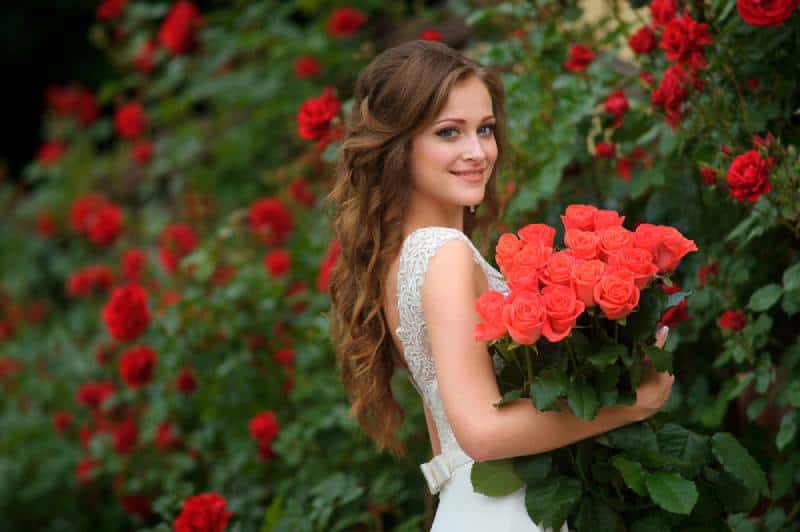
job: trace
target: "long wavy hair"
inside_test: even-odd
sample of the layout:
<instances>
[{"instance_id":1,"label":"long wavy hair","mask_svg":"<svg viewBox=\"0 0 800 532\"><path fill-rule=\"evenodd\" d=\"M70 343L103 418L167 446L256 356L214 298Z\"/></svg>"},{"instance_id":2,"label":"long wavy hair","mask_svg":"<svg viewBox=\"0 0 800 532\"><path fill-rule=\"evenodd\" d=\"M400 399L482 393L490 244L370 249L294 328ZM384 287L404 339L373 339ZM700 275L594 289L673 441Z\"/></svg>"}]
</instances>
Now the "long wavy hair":
<instances>
[{"instance_id":1,"label":"long wavy hair","mask_svg":"<svg viewBox=\"0 0 800 532\"><path fill-rule=\"evenodd\" d=\"M396 367L406 365L396 347L382 309L386 273L402 247L404 217L410 197L409 158L412 138L431 123L441 111L454 84L471 76L481 79L490 93L496 120L495 137L498 147L498 155L494 169L487 183L484 198L475 215L464 207L464 231L469 237L477 228L487 233L498 214L496 175L506 152L506 123L503 85L498 75L481 64L440 42L414 40L384 51L360 72L356 82L352 108L345 125L345 133L338 157L333 188L326 198L334 237L341 245L341 252L331 274L329 287L332 306L329 316L329 325L343 384L351 404L350 413L381 450L387 449L395 456L402 456L406 451L396 435L405 415L391 392L390 382Z\"/></svg>"}]
</instances>

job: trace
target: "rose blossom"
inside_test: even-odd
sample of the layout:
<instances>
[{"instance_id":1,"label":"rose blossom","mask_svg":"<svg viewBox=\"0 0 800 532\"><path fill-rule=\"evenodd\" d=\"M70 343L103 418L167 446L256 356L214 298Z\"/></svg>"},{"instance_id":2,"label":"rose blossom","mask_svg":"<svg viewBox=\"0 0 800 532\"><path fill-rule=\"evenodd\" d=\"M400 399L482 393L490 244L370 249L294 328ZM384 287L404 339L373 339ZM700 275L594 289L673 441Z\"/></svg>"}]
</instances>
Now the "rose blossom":
<instances>
[{"instance_id":1,"label":"rose blossom","mask_svg":"<svg viewBox=\"0 0 800 532\"><path fill-rule=\"evenodd\" d=\"M732 197L743 203L754 202L763 194L769 193L772 189L772 185L768 178L773 162L773 158L763 159L756 149L752 149L736 157L728 169L726 179L729 188L729 192Z\"/></svg>"},{"instance_id":2,"label":"rose blossom","mask_svg":"<svg viewBox=\"0 0 800 532\"><path fill-rule=\"evenodd\" d=\"M609 257L609 271L626 270L633 274L635 284L640 290L644 289L658 272L658 267L653 261L653 256L648 250L640 248L626 248L620 250Z\"/></svg>"},{"instance_id":3,"label":"rose blossom","mask_svg":"<svg viewBox=\"0 0 800 532\"><path fill-rule=\"evenodd\" d=\"M176 270L181 259L190 253L197 245L197 237L194 231L188 224L182 223L175 223L166 227L162 232L159 239L159 257L162 265L165 270L170 273Z\"/></svg>"},{"instance_id":4,"label":"rose blossom","mask_svg":"<svg viewBox=\"0 0 800 532\"><path fill-rule=\"evenodd\" d=\"M154 368L157 361L157 355L153 350L145 346L131 347L122 353L119 360L119 372L122 379L130 388L137 389L145 385L151 380Z\"/></svg>"},{"instance_id":5,"label":"rose blossom","mask_svg":"<svg viewBox=\"0 0 800 532\"><path fill-rule=\"evenodd\" d=\"M712 275L716 275L719 273L718 266L717 262L712 262L712 263L702 266L698 269L698 280L697 282L698 286L702 286L706 284L708 276Z\"/></svg>"},{"instance_id":6,"label":"rose blossom","mask_svg":"<svg viewBox=\"0 0 800 532\"><path fill-rule=\"evenodd\" d=\"M42 144L37 153L37 160L41 165L46 166L56 163L62 156L66 149L66 145L60 141L50 141Z\"/></svg>"},{"instance_id":7,"label":"rose blossom","mask_svg":"<svg viewBox=\"0 0 800 532\"><path fill-rule=\"evenodd\" d=\"M345 6L337 9L332 12L327 22L326 28L329 35L337 38L348 37L352 36L363 26L367 19L366 15L357 9L349 6Z\"/></svg>"},{"instance_id":8,"label":"rose blossom","mask_svg":"<svg viewBox=\"0 0 800 532\"><path fill-rule=\"evenodd\" d=\"M596 156L599 158L605 158L610 159L614 158L616 150L616 145L613 143L603 142L599 142L596 146Z\"/></svg>"},{"instance_id":9,"label":"rose blossom","mask_svg":"<svg viewBox=\"0 0 800 532\"><path fill-rule=\"evenodd\" d=\"M561 218L563 225L566 230L573 229L578 229L584 231L592 231L595 229L594 220L598 209L592 205L576 204L572 204L567 207Z\"/></svg>"},{"instance_id":10,"label":"rose blossom","mask_svg":"<svg viewBox=\"0 0 800 532\"><path fill-rule=\"evenodd\" d=\"M570 249L575 257L579 259L593 259L598 257L599 249L599 239L595 232L585 231L577 229L568 229L565 234L564 241L565 245Z\"/></svg>"},{"instance_id":11,"label":"rose blossom","mask_svg":"<svg viewBox=\"0 0 800 532\"><path fill-rule=\"evenodd\" d=\"M328 288L331 272L337 261L342 248L340 243L336 240L332 240L321 263L316 282L317 289L321 292L326 292Z\"/></svg>"},{"instance_id":12,"label":"rose blossom","mask_svg":"<svg viewBox=\"0 0 800 532\"><path fill-rule=\"evenodd\" d=\"M558 285L571 286L572 278L572 270L575 263L575 259L569 251L559 251L551 255L547 263L540 274L540 279L545 286L557 284Z\"/></svg>"},{"instance_id":13,"label":"rose blossom","mask_svg":"<svg viewBox=\"0 0 800 532\"><path fill-rule=\"evenodd\" d=\"M790 18L798 7L798 0L737 0L736 5L740 16L749 24L755 26L778 26Z\"/></svg>"},{"instance_id":14,"label":"rose blossom","mask_svg":"<svg viewBox=\"0 0 800 532\"><path fill-rule=\"evenodd\" d=\"M607 260L609 256L625 248L630 248L633 244L633 233L630 231L620 226L612 226L598 233L599 239L598 248L600 252L600 259Z\"/></svg>"},{"instance_id":15,"label":"rose blossom","mask_svg":"<svg viewBox=\"0 0 800 532\"><path fill-rule=\"evenodd\" d=\"M340 107L340 103L334 92L333 87L328 86L323 89L322 95L318 98L308 98L300 107L296 116L296 120L300 137L306 140L318 140L322 138L330 128L331 122L339 113Z\"/></svg>"},{"instance_id":16,"label":"rose blossom","mask_svg":"<svg viewBox=\"0 0 800 532\"><path fill-rule=\"evenodd\" d=\"M552 248L555 236L555 229L545 224L528 224L517 231L518 236L524 243L537 242Z\"/></svg>"},{"instance_id":17,"label":"rose blossom","mask_svg":"<svg viewBox=\"0 0 800 532\"><path fill-rule=\"evenodd\" d=\"M552 248L537 242L525 243L522 248L514 255L513 262L509 269L508 274L509 285L512 290L537 290L538 286L539 272L547 263L552 252Z\"/></svg>"},{"instance_id":18,"label":"rose blossom","mask_svg":"<svg viewBox=\"0 0 800 532\"><path fill-rule=\"evenodd\" d=\"M717 322L719 327L724 330L729 330L737 332L743 329L747 323L743 310L727 310L719 317Z\"/></svg>"},{"instance_id":19,"label":"rose blossom","mask_svg":"<svg viewBox=\"0 0 800 532\"><path fill-rule=\"evenodd\" d=\"M138 51L133 59L134 67L140 72L144 74L148 74L152 72L155 67L155 55L157 51L157 44L152 40L148 39L147 41L143 42Z\"/></svg>"},{"instance_id":20,"label":"rose blossom","mask_svg":"<svg viewBox=\"0 0 800 532\"><path fill-rule=\"evenodd\" d=\"M148 119L141 103L136 102L132 102L121 106L117 110L114 117L114 123L117 133L122 137L128 139L135 139L142 135L148 123Z\"/></svg>"},{"instance_id":21,"label":"rose blossom","mask_svg":"<svg viewBox=\"0 0 800 532\"><path fill-rule=\"evenodd\" d=\"M503 309L503 323L507 329L509 334L514 341L521 344L533 344L539 339L547 316L545 306L540 294L527 290L512 292Z\"/></svg>"},{"instance_id":22,"label":"rose blossom","mask_svg":"<svg viewBox=\"0 0 800 532\"><path fill-rule=\"evenodd\" d=\"M86 227L86 234L90 242L98 246L107 246L113 243L121 233L123 228L123 217L121 209L116 205L110 202L99 206L93 214L87 218Z\"/></svg>"},{"instance_id":23,"label":"rose blossom","mask_svg":"<svg viewBox=\"0 0 800 532\"><path fill-rule=\"evenodd\" d=\"M577 298L574 290L570 287L559 285L552 285L542 288L542 299L546 309L547 317L542 328L542 334L551 342L557 342L569 335L578 317L585 309L585 304Z\"/></svg>"},{"instance_id":24,"label":"rose blossom","mask_svg":"<svg viewBox=\"0 0 800 532\"><path fill-rule=\"evenodd\" d=\"M654 261L659 268L660 273L671 273L678 265L683 257L690 252L698 251L698 249L694 241L686 238L675 228L667 226L658 226L661 236L661 244L658 250L658 253L654 255Z\"/></svg>"},{"instance_id":25,"label":"rose blossom","mask_svg":"<svg viewBox=\"0 0 800 532\"><path fill-rule=\"evenodd\" d=\"M158 35L158 41L174 55L185 53L194 50L197 44L195 35L202 24L202 19L198 8L191 2L187 0L179 0L172 7L163 22Z\"/></svg>"},{"instance_id":26,"label":"rose blossom","mask_svg":"<svg viewBox=\"0 0 800 532\"><path fill-rule=\"evenodd\" d=\"M288 250L282 249L276 249L267 253L264 258L264 265L268 273L274 278L281 277L287 273L291 266L291 259Z\"/></svg>"},{"instance_id":27,"label":"rose blossom","mask_svg":"<svg viewBox=\"0 0 800 532\"><path fill-rule=\"evenodd\" d=\"M644 54L652 51L657 47L657 42L655 34L651 28L647 26L643 26L636 31L629 39L628 43L632 50L637 54Z\"/></svg>"},{"instance_id":28,"label":"rose blossom","mask_svg":"<svg viewBox=\"0 0 800 532\"><path fill-rule=\"evenodd\" d=\"M594 307L596 304L594 297L594 287L601 279L605 271L606 264L599 260L594 259L590 260L576 260L571 274L572 286L578 298L588 307Z\"/></svg>"},{"instance_id":29,"label":"rose blossom","mask_svg":"<svg viewBox=\"0 0 800 532\"><path fill-rule=\"evenodd\" d=\"M603 106L605 111L610 114L614 115L616 119L613 127L619 127L622 123L622 117L628 110L629 106L627 98L623 90L619 89L611 93L604 102Z\"/></svg>"},{"instance_id":30,"label":"rose blossom","mask_svg":"<svg viewBox=\"0 0 800 532\"><path fill-rule=\"evenodd\" d=\"M633 237L634 239L633 243L634 247L645 249L649 251L655 257L657 256L660 248L662 237L662 233L657 225L642 223L636 227Z\"/></svg>"},{"instance_id":31,"label":"rose blossom","mask_svg":"<svg viewBox=\"0 0 800 532\"><path fill-rule=\"evenodd\" d=\"M266 460L273 458L273 452L271 448L272 443L279 433L280 427L275 412L271 411L267 411L259 414L252 418L249 424L250 433L252 438L258 443L259 451L259 459Z\"/></svg>"},{"instance_id":32,"label":"rose blossom","mask_svg":"<svg viewBox=\"0 0 800 532\"><path fill-rule=\"evenodd\" d=\"M115 339L125 341L133 340L142 334L148 327L150 320L150 316L147 304L147 295L143 288L134 284L117 288L113 291L109 300L102 310L102 318L110 333Z\"/></svg>"},{"instance_id":33,"label":"rose blossom","mask_svg":"<svg viewBox=\"0 0 800 532\"><path fill-rule=\"evenodd\" d=\"M318 60L312 56L301 56L296 59L294 63L294 70L295 76L299 79L307 79L319 75L321 71L321 66Z\"/></svg>"},{"instance_id":34,"label":"rose blossom","mask_svg":"<svg viewBox=\"0 0 800 532\"><path fill-rule=\"evenodd\" d=\"M668 60L677 62L688 66L693 69L705 68L707 64L702 47L713 44L713 39L709 33L707 23L698 23L685 14L681 17L672 19L665 28L660 45L665 52Z\"/></svg>"},{"instance_id":35,"label":"rose blossom","mask_svg":"<svg viewBox=\"0 0 800 532\"><path fill-rule=\"evenodd\" d=\"M507 333L507 329L503 322L503 309L506 303L506 297L500 292L490 290L485 292L476 300L475 309L483 321L475 326L474 337L476 341L487 340L493 340L501 338Z\"/></svg>"},{"instance_id":36,"label":"rose blossom","mask_svg":"<svg viewBox=\"0 0 800 532\"><path fill-rule=\"evenodd\" d=\"M595 59L595 55L593 51L587 47L579 44L571 45L569 52L569 57L564 65L567 70L574 72L585 71L589 64Z\"/></svg>"},{"instance_id":37,"label":"rose blossom","mask_svg":"<svg viewBox=\"0 0 800 532\"><path fill-rule=\"evenodd\" d=\"M514 233L503 233L499 238L495 249L496 259L498 265L505 276L513 264L514 256L522 247L524 244Z\"/></svg>"},{"instance_id":38,"label":"rose blossom","mask_svg":"<svg viewBox=\"0 0 800 532\"><path fill-rule=\"evenodd\" d=\"M669 23L676 15L676 9L675 0L653 0L650 6L654 25L657 26L663 26Z\"/></svg>"},{"instance_id":39,"label":"rose blossom","mask_svg":"<svg viewBox=\"0 0 800 532\"><path fill-rule=\"evenodd\" d=\"M249 212L249 221L250 229L259 236L264 244L269 245L274 245L281 244L287 237L293 228L293 220L291 212L278 198L267 197L256 200L251 204Z\"/></svg>"},{"instance_id":40,"label":"rose blossom","mask_svg":"<svg viewBox=\"0 0 800 532\"><path fill-rule=\"evenodd\" d=\"M681 323L688 320L689 316L686 310L688 302L685 298L680 303L666 310L657 324L657 328L666 325L671 328L672 328ZM661 289L665 294L670 295L679 292L680 288L676 282L670 287L665 284L661 285Z\"/></svg>"},{"instance_id":41,"label":"rose blossom","mask_svg":"<svg viewBox=\"0 0 800 532\"><path fill-rule=\"evenodd\" d=\"M420 37L418 37L422 40L435 41L442 41L442 33L437 30L433 28L428 28L421 32Z\"/></svg>"},{"instance_id":42,"label":"rose blossom","mask_svg":"<svg viewBox=\"0 0 800 532\"><path fill-rule=\"evenodd\" d=\"M89 382L83 383L76 393L76 401L93 410L99 409L106 400L115 393L116 389L113 383L109 381L100 381L96 382Z\"/></svg>"},{"instance_id":43,"label":"rose blossom","mask_svg":"<svg viewBox=\"0 0 800 532\"><path fill-rule=\"evenodd\" d=\"M181 511L174 523L173 532L224 532L232 514L227 511L227 501L216 493L211 492L190 497L185 500Z\"/></svg>"},{"instance_id":44,"label":"rose blossom","mask_svg":"<svg viewBox=\"0 0 800 532\"><path fill-rule=\"evenodd\" d=\"M593 231L600 231L615 226L622 226L626 216L620 216L615 210L603 210L597 209L594 214L594 218Z\"/></svg>"},{"instance_id":45,"label":"rose blossom","mask_svg":"<svg viewBox=\"0 0 800 532\"><path fill-rule=\"evenodd\" d=\"M618 270L612 273L607 274L595 285L593 294L594 298L606 317L611 320L619 320L629 315L638 304L640 296L640 291L634 283L634 277L632 273L625 270Z\"/></svg>"},{"instance_id":46,"label":"rose blossom","mask_svg":"<svg viewBox=\"0 0 800 532\"><path fill-rule=\"evenodd\" d=\"M178 390L187 395L193 393L197 386L197 382L194 376L194 374L191 368L184 368L176 379L175 384Z\"/></svg>"}]
</instances>

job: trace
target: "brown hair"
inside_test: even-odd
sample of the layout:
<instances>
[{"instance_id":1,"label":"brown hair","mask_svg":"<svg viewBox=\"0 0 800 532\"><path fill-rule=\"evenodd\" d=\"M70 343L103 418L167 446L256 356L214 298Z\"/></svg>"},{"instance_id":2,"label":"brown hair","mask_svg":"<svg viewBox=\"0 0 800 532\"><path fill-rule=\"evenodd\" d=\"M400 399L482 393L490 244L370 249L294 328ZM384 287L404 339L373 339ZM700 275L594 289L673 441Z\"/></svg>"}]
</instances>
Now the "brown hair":
<instances>
[{"instance_id":1,"label":"brown hair","mask_svg":"<svg viewBox=\"0 0 800 532\"><path fill-rule=\"evenodd\" d=\"M341 253L332 271L329 285L331 298L330 331L344 387L351 403L350 413L381 450L387 449L396 456L406 452L395 434L404 419L403 411L391 393L390 383L395 367L402 364L402 357L396 348L382 309L385 274L402 247L404 214L409 200L409 157L412 138L434 120L443 107L454 83L475 75L484 82L491 96L496 123L495 136L498 147L498 156L478 212L474 214L464 207L464 233L470 235L478 227L488 232L488 225L497 219L498 205L495 183L497 172L506 151L504 93L499 77L481 64L440 42L414 40L382 52L359 74L337 164L334 185L327 198L330 207L333 236L341 245Z\"/></svg>"}]
</instances>

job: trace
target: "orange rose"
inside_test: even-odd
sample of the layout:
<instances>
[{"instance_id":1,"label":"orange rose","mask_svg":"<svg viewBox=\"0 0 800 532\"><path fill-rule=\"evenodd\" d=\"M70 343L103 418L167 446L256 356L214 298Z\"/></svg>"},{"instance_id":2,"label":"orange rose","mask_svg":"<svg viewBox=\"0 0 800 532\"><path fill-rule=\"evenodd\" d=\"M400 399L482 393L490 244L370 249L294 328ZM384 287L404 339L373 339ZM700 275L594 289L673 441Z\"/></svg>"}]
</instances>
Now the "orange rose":
<instances>
[{"instance_id":1,"label":"orange rose","mask_svg":"<svg viewBox=\"0 0 800 532\"><path fill-rule=\"evenodd\" d=\"M605 276L595 285L593 297L609 320L618 320L624 318L639 304L640 291L634 283L634 277L632 273L626 270L618 270Z\"/></svg>"},{"instance_id":2,"label":"orange rose","mask_svg":"<svg viewBox=\"0 0 800 532\"><path fill-rule=\"evenodd\" d=\"M584 231L593 231L595 228L594 223L594 219L597 208L590 205L574 204L568 206L561 218L563 224L566 230L573 229L578 229Z\"/></svg>"},{"instance_id":3,"label":"orange rose","mask_svg":"<svg viewBox=\"0 0 800 532\"><path fill-rule=\"evenodd\" d=\"M495 250L497 263L500 268L502 273L507 276L511 265L513 264L513 257L521 248L523 244L513 233L505 233L500 236Z\"/></svg>"},{"instance_id":4,"label":"orange rose","mask_svg":"<svg viewBox=\"0 0 800 532\"><path fill-rule=\"evenodd\" d=\"M475 307L483 322L475 326L475 341L499 339L504 336L507 331L506 327L503 323L503 309L505 305L505 297L502 293L495 291L486 291L480 296L476 302Z\"/></svg>"},{"instance_id":5,"label":"orange rose","mask_svg":"<svg viewBox=\"0 0 800 532\"><path fill-rule=\"evenodd\" d=\"M623 269L631 272L634 276L634 284L641 290L645 288L650 281L658 272L658 268L653 262L653 256L648 250L640 248L628 248L620 250L609 258L609 266L612 271Z\"/></svg>"},{"instance_id":6,"label":"orange rose","mask_svg":"<svg viewBox=\"0 0 800 532\"><path fill-rule=\"evenodd\" d=\"M530 243L525 243L521 249L513 256L513 263L510 267L508 273L509 285L512 290L538 290L540 271L543 269L552 253L552 248L538 242L532 242Z\"/></svg>"},{"instance_id":7,"label":"orange rose","mask_svg":"<svg viewBox=\"0 0 800 532\"><path fill-rule=\"evenodd\" d=\"M570 287L558 285L546 286L542 291L542 296L547 314L547 318L542 328L542 334L551 342L557 342L569 335L578 317L585 309L585 304L577 298L574 290Z\"/></svg>"},{"instance_id":8,"label":"orange rose","mask_svg":"<svg viewBox=\"0 0 800 532\"><path fill-rule=\"evenodd\" d=\"M567 229L564 240L567 247L571 250L574 257L587 260L598 258L599 237L593 232L574 229Z\"/></svg>"},{"instance_id":9,"label":"orange rose","mask_svg":"<svg viewBox=\"0 0 800 532\"><path fill-rule=\"evenodd\" d=\"M630 231L620 226L613 226L604 230L600 233L599 244L600 255L602 260L607 260L609 256L622 249L631 247L633 244L633 233Z\"/></svg>"},{"instance_id":10,"label":"orange rose","mask_svg":"<svg viewBox=\"0 0 800 532\"><path fill-rule=\"evenodd\" d=\"M677 229L667 226L657 226L661 236L661 245L658 252L655 256L655 261L661 273L671 273L678 265L683 257L690 252L697 251L698 249L694 241L685 238Z\"/></svg>"},{"instance_id":11,"label":"orange rose","mask_svg":"<svg viewBox=\"0 0 800 532\"><path fill-rule=\"evenodd\" d=\"M527 243L530 242L538 242L548 247L553 247L553 245L555 234L555 229L545 224L528 224L522 228L517 232L521 240Z\"/></svg>"},{"instance_id":12,"label":"orange rose","mask_svg":"<svg viewBox=\"0 0 800 532\"><path fill-rule=\"evenodd\" d=\"M513 340L521 344L533 344L540 338L542 328L547 318L545 307L541 297L537 292L527 291L512 292L502 312L504 324Z\"/></svg>"},{"instance_id":13,"label":"orange rose","mask_svg":"<svg viewBox=\"0 0 800 532\"><path fill-rule=\"evenodd\" d=\"M545 285L557 284L567 286L571 286L572 271L575 261L575 259L569 251L560 251L552 254L544 268L540 274L540 280Z\"/></svg>"},{"instance_id":14,"label":"orange rose","mask_svg":"<svg viewBox=\"0 0 800 532\"><path fill-rule=\"evenodd\" d=\"M610 210L600 210L598 209L595 214L594 219L594 231L601 231L613 226L622 226L625 218L624 216L620 216L616 211Z\"/></svg>"},{"instance_id":15,"label":"orange rose","mask_svg":"<svg viewBox=\"0 0 800 532\"><path fill-rule=\"evenodd\" d=\"M642 223L637 226L634 232L634 247L646 249L656 258L661 244L661 240L662 236L660 231L657 226L650 224Z\"/></svg>"},{"instance_id":16,"label":"orange rose","mask_svg":"<svg viewBox=\"0 0 800 532\"><path fill-rule=\"evenodd\" d=\"M588 307L594 307L596 304L594 297L594 288L603 276L606 266L602 261L594 259L595 260L580 260L575 262L572 273L572 286L578 298Z\"/></svg>"}]
</instances>

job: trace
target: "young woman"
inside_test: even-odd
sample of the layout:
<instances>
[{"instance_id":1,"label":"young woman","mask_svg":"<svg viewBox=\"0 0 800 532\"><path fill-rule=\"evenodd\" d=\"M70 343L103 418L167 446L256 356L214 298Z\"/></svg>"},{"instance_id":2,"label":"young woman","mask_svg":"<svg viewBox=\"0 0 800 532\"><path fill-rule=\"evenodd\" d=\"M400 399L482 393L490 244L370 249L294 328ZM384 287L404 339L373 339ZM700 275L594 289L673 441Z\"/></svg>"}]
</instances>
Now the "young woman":
<instances>
[{"instance_id":1,"label":"young woman","mask_svg":"<svg viewBox=\"0 0 800 532\"><path fill-rule=\"evenodd\" d=\"M491 498L473 492L470 481L471 463L549 451L651 416L660 410L670 394L673 376L650 370L637 390L637 402L634 406L605 408L591 421L582 421L568 412L538 412L526 398L499 410L491 406L501 398L486 343L474 341L473 328L480 321L473 303L486 288L509 292L500 273L485 261L468 237L477 228L484 228L497 216L496 175L505 153L504 91L498 75L440 42L411 41L381 53L358 75L352 109L347 123L334 187L328 197L333 213L332 227L342 250L331 277L331 329L344 386L352 403L351 412L379 447L401 455L404 451L395 433L404 416L389 387L395 368L405 366L423 401L434 459L421 467L432 493L441 493L432 531L541 531L526 514L523 489L503 498ZM662 331L656 345L663 345L667 331Z\"/></svg>"}]
</instances>

